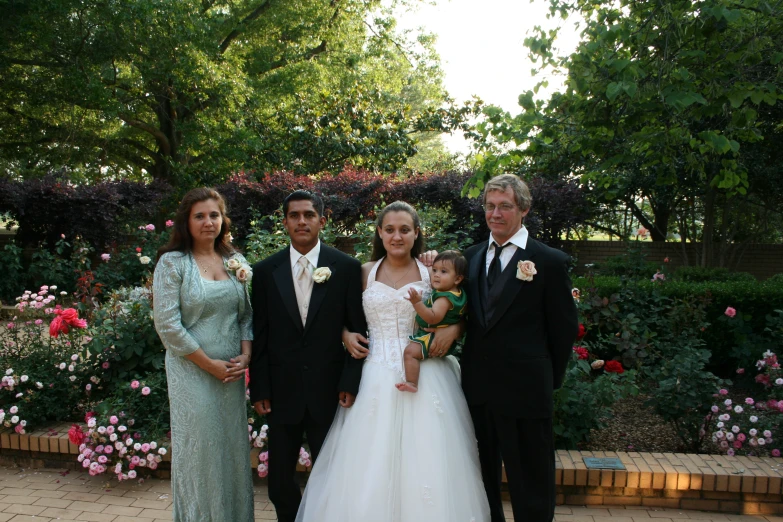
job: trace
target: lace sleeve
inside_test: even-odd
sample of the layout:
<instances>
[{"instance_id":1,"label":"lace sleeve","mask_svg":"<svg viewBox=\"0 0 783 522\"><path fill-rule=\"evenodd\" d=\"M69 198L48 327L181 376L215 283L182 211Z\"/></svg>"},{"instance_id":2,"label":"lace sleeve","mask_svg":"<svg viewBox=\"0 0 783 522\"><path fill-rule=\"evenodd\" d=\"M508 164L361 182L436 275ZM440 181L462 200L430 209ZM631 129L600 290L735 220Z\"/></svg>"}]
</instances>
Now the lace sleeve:
<instances>
[{"instance_id":1,"label":"lace sleeve","mask_svg":"<svg viewBox=\"0 0 783 522\"><path fill-rule=\"evenodd\" d=\"M199 345L182 324L182 320L180 304L180 291L183 281L181 270L181 264L171 254L164 254L159 260L154 272L153 281L154 308L153 313L155 327L165 348L178 356L183 356L194 352L199 349Z\"/></svg>"}]
</instances>

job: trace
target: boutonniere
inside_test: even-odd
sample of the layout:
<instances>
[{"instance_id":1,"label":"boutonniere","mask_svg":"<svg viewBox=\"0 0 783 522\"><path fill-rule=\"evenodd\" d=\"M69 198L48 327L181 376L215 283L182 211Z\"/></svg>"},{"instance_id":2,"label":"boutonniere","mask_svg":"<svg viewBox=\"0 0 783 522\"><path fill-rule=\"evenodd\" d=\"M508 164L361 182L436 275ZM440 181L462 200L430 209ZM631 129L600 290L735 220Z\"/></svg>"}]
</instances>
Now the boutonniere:
<instances>
[{"instance_id":1,"label":"boutonniere","mask_svg":"<svg viewBox=\"0 0 783 522\"><path fill-rule=\"evenodd\" d=\"M244 284L252 280L252 269L249 264L241 262L237 257L232 257L226 261L225 266L228 272L234 272L234 273L238 281Z\"/></svg>"},{"instance_id":2,"label":"boutonniere","mask_svg":"<svg viewBox=\"0 0 783 522\"><path fill-rule=\"evenodd\" d=\"M323 283L329 280L332 274L330 268L326 267L321 267L316 269L313 273L313 281L316 283Z\"/></svg>"},{"instance_id":3,"label":"boutonniere","mask_svg":"<svg viewBox=\"0 0 783 522\"><path fill-rule=\"evenodd\" d=\"M516 278L525 281L533 281L533 276L537 274L537 269L536 271L535 264L531 261L519 261L517 267Z\"/></svg>"}]
</instances>

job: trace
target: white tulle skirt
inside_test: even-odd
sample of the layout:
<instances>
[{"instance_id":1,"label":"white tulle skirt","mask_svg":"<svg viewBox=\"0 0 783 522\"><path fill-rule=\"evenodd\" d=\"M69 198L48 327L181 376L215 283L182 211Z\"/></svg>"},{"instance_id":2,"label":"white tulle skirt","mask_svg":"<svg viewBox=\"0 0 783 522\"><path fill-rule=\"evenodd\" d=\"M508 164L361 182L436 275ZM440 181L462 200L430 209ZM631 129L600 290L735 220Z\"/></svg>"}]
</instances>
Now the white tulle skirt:
<instances>
[{"instance_id":1,"label":"white tulle skirt","mask_svg":"<svg viewBox=\"0 0 783 522\"><path fill-rule=\"evenodd\" d=\"M460 385L458 363L452 358L426 360L422 363L418 394L399 392L394 385L401 380L397 372L379 364L365 363L358 396L352 408L339 410L309 479L296 522L486 522L490 520L488 505L482 481L473 426Z\"/></svg>"}]
</instances>

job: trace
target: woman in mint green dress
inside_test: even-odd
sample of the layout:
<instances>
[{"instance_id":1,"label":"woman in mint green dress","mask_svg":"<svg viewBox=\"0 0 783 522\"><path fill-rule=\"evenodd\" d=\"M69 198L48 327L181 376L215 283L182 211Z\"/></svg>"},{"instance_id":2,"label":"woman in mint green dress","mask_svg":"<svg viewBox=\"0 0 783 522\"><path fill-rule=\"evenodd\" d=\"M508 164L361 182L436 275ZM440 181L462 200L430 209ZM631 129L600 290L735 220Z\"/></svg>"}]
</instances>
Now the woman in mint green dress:
<instances>
[{"instance_id":1,"label":"woman in mint green dress","mask_svg":"<svg viewBox=\"0 0 783 522\"><path fill-rule=\"evenodd\" d=\"M173 518L174 522L250 522L254 520L252 479L249 456L244 375L250 361L252 338L252 313L247 290L251 270L243 257L234 251L229 242L229 224L222 195L211 189L199 187L186 194L177 210L171 242L161 249L154 275L154 318L156 329L166 349L166 367L171 414Z\"/></svg>"}]
</instances>

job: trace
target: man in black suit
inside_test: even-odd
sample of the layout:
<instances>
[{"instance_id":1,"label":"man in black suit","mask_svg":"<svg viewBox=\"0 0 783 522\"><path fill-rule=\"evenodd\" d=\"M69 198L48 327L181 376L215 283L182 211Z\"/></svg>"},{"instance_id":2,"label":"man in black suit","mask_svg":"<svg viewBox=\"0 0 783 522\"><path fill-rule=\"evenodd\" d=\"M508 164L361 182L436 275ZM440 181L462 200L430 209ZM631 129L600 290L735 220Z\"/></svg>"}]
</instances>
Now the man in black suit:
<instances>
[{"instance_id":1,"label":"man in black suit","mask_svg":"<svg viewBox=\"0 0 783 522\"><path fill-rule=\"evenodd\" d=\"M295 191L283 203L284 223L292 245L253 266L252 301L254 312L254 337L250 376L250 397L256 411L267 416L269 427L269 496L281 522L295 521L301 498L300 488L294 476L304 433L314 461L317 457L339 405L348 409L354 402L361 376L362 361L351 358L343 347L341 337L344 325L352 332L366 332L361 299L361 266L357 260L320 242L319 233L325 223L322 198L306 191Z\"/></svg>"},{"instance_id":2,"label":"man in black suit","mask_svg":"<svg viewBox=\"0 0 783 522\"><path fill-rule=\"evenodd\" d=\"M466 340L461 361L463 388L475 427L483 479L489 502L492 522L505 521L501 499L501 460L505 465L514 516L516 522L549 522L554 518L555 496L555 458L552 428L553 391L561 386L578 328L577 311L571 295L571 284L567 269L568 256L529 237L523 221L531 206L531 197L527 185L515 175L501 175L490 180L485 187L484 198L485 217L491 232L489 240L467 249L469 309Z\"/></svg>"}]
</instances>

